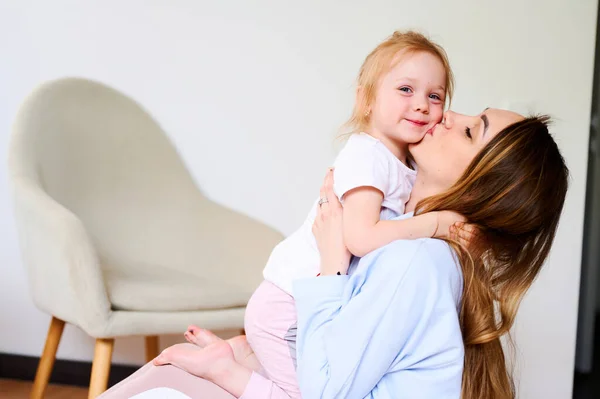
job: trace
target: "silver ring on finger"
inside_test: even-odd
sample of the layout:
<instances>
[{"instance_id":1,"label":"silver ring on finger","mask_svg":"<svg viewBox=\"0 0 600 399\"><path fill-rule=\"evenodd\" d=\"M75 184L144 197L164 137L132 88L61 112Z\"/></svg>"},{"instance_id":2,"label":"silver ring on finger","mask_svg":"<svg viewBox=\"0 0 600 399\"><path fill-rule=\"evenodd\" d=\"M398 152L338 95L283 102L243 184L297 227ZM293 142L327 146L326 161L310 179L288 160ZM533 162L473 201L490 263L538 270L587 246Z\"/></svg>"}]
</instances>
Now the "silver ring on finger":
<instances>
[{"instance_id":1,"label":"silver ring on finger","mask_svg":"<svg viewBox=\"0 0 600 399\"><path fill-rule=\"evenodd\" d=\"M329 202L327 198L328 197L323 197L319 199L318 204L320 206L325 203L328 203Z\"/></svg>"}]
</instances>

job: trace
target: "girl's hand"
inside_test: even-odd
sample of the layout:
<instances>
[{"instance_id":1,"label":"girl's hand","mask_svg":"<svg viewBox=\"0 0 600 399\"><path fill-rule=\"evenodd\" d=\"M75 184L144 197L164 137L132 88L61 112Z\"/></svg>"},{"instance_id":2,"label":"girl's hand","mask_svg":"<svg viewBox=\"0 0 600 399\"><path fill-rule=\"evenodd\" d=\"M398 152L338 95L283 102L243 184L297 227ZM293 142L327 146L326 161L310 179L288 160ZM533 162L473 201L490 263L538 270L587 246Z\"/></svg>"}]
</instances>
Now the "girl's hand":
<instances>
[{"instance_id":1,"label":"girl's hand","mask_svg":"<svg viewBox=\"0 0 600 399\"><path fill-rule=\"evenodd\" d=\"M462 222L457 222L450 227L449 238L460 243L462 245L467 248L475 243L478 238L479 229L475 225Z\"/></svg>"},{"instance_id":2,"label":"girl's hand","mask_svg":"<svg viewBox=\"0 0 600 399\"><path fill-rule=\"evenodd\" d=\"M343 211L342 206L334 192L333 187L333 169L330 169L327 174L320 190L320 205L318 206L317 213L312 229L312 231L316 239L320 254L321 262L321 275L327 275L346 274L349 266L351 255L344 243L343 236Z\"/></svg>"},{"instance_id":3,"label":"girl's hand","mask_svg":"<svg viewBox=\"0 0 600 399\"><path fill-rule=\"evenodd\" d=\"M448 238L452 238L452 227L460 223L464 223L466 220L463 216L455 212L451 211L438 211L433 213L437 216L437 227L435 232L433 236L435 238L440 238L444 239Z\"/></svg>"}]
</instances>

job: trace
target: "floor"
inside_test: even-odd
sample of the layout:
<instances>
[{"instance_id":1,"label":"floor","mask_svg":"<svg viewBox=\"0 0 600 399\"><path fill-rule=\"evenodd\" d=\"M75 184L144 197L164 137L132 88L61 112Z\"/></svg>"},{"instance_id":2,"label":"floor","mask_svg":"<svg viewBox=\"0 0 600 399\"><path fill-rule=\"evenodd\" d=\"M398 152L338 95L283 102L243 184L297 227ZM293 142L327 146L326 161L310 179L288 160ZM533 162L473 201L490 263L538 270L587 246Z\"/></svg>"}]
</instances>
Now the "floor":
<instances>
[{"instance_id":1,"label":"floor","mask_svg":"<svg viewBox=\"0 0 600 399\"><path fill-rule=\"evenodd\" d=\"M0 379L0 398L5 399L24 399L29 398L29 393L32 386L32 381L24 381L16 380ZM66 398L73 399L87 399L87 388L64 385L51 384L48 387L45 394L45 399L62 399Z\"/></svg>"},{"instance_id":2,"label":"floor","mask_svg":"<svg viewBox=\"0 0 600 399\"><path fill-rule=\"evenodd\" d=\"M596 399L600 398L600 329L597 329L597 334L595 349L595 367L591 374L587 374L575 373L573 399ZM27 381L0 379L0 398L5 399L27 399L32 386L32 381ZM87 399L87 388L78 387L66 385L52 384L46 389L45 399L60 399L64 398L75 399Z\"/></svg>"}]
</instances>

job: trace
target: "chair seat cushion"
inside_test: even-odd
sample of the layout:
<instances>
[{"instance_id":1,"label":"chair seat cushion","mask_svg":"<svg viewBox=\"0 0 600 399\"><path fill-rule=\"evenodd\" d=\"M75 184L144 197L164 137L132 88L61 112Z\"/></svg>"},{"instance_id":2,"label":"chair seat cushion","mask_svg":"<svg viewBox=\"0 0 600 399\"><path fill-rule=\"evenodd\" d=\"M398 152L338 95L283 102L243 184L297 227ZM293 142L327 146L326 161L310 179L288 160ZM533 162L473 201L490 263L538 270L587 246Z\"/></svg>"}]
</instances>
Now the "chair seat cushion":
<instances>
[{"instance_id":1,"label":"chair seat cushion","mask_svg":"<svg viewBox=\"0 0 600 399\"><path fill-rule=\"evenodd\" d=\"M204 277L190 273L179 271L172 271L162 268L150 268L151 274L140 273L140 268L104 269L105 280L110 301L114 310L151 311L188 311L221 309L245 306L256 287L244 287L239 280L222 281L213 275Z\"/></svg>"}]
</instances>

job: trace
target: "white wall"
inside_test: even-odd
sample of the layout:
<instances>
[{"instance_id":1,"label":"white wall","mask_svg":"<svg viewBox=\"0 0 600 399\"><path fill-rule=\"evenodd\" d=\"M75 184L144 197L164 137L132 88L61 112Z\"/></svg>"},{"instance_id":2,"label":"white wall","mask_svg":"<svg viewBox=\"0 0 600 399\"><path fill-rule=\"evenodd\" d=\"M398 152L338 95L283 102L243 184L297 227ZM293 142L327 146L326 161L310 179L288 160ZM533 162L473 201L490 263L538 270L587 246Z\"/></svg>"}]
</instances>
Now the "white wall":
<instances>
[{"instance_id":1,"label":"white wall","mask_svg":"<svg viewBox=\"0 0 600 399\"><path fill-rule=\"evenodd\" d=\"M522 398L570 398L573 367L588 137L597 0L557 0L485 2L408 1L328 2L147 0L111 1L57 1L0 0L0 165L5 168L10 126L21 101L36 85L48 79L74 75L94 78L120 89L142 103L170 134L203 190L214 199L259 219L289 234L304 217L333 154L335 129L344 121L352 104L352 81L365 54L396 28L419 27L445 46L455 69L458 83L453 109L475 113L487 106L532 107L556 117L555 133L573 174L571 188L556 243L545 271L523 304L516 331ZM0 178L0 352L40 355L49 317L33 308L18 251L5 170ZM68 327L59 350L59 358L92 359L92 340L74 328ZM141 338L117 340L115 362L139 363L143 360Z\"/></svg>"}]
</instances>

